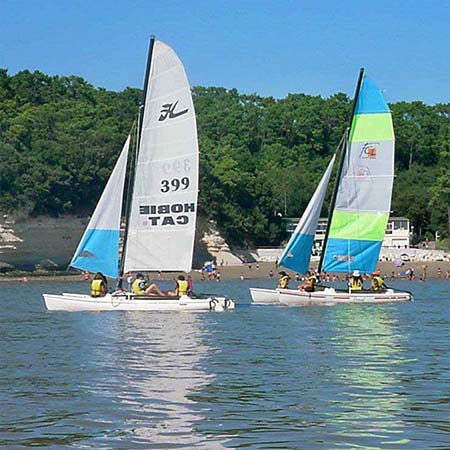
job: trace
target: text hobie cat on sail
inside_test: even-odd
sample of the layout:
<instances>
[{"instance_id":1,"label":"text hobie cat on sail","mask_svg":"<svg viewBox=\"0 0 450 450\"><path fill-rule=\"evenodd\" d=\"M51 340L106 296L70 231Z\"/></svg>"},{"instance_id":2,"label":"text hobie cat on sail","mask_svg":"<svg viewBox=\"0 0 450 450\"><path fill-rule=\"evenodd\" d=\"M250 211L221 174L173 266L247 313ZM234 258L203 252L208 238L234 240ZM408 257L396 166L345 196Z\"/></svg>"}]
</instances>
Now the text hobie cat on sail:
<instances>
[{"instance_id":1,"label":"text hobie cat on sail","mask_svg":"<svg viewBox=\"0 0 450 450\"><path fill-rule=\"evenodd\" d=\"M330 212L318 271L350 273L356 270L370 275L376 268L390 210L394 172L394 155L395 141L391 113L382 93L370 79L364 77L364 72L361 68L353 104L350 129L341 142L341 156L337 178L330 206ZM301 305L339 303L371 303L405 301L411 300L411 294L390 289L373 291L364 290L351 292L328 287L318 286L313 293L302 290L282 289L273 290L250 288L253 302L262 304L269 303L297 304ZM279 260L279 266L304 274L308 271L315 232L335 159L334 155L325 173Z\"/></svg>"},{"instance_id":2,"label":"text hobie cat on sail","mask_svg":"<svg viewBox=\"0 0 450 450\"><path fill-rule=\"evenodd\" d=\"M192 267L192 262L196 220L198 189L198 147L196 121L190 86L183 65L171 47L151 37L142 100L138 122L135 155L128 156L131 137L127 139L106 186L71 262L70 266L91 272L100 272L111 278L122 279L124 273L154 271L189 272ZM119 291L94 298L88 295L66 293L61 295L44 294L44 301L48 310L219 310L234 308L234 301L225 297L197 297L190 295L156 297L139 295ZM130 163L130 180L125 211L125 229L123 239L123 250L119 262L119 245L123 195L128 159Z\"/></svg>"}]
</instances>

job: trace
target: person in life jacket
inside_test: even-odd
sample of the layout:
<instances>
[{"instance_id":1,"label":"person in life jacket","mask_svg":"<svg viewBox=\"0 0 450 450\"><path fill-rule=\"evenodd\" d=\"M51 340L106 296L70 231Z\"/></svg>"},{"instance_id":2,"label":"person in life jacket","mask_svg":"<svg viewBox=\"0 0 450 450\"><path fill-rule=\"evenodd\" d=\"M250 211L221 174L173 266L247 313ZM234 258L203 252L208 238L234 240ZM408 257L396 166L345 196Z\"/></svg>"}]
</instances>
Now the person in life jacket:
<instances>
[{"instance_id":1,"label":"person in life jacket","mask_svg":"<svg viewBox=\"0 0 450 450\"><path fill-rule=\"evenodd\" d=\"M313 292L315 291L315 287L317 283L317 277L309 271L308 271L305 276L305 283L297 287L300 291L301 290L308 292Z\"/></svg>"},{"instance_id":2,"label":"person in life jacket","mask_svg":"<svg viewBox=\"0 0 450 450\"><path fill-rule=\"evenodd\" d=\"M97 272L93 279L91 283L91 297L102 297L106 295L108 291L107 280L106 278L101 272Z\"/></svg>"},{"instance_id":3,"label":"person in life jacket","mask_svg":"<svg viewBox=\"0 0 450 450\"><path fill-rule=\"evenodd\" d=\"M143 274L141 273L137 273L136 278L132 284L132 290L135 295L162 296L166 296L159 288L155 283L148 285Z\"/></svg>"},{"instance_id":4,"label":"person in life jacket","mask_svg":"<svg viewBox=\"0 0 450 450\"><path fill-rule=\"evenodd\" d=\"M183 295L189 295L192 289L192 278L188 276L188 280L185 279L184 275L179 275L175 281L176 282L176 286L174 291L168 291L167 294L169 296L177 296L181 297Z\"/></svg>"},{"instance_id":5,"label":"person in life jacket","mask_svg":"<svg viewBox=\"0 0 450 450\"><path fill-rule=\"evenodd\" d=\"M355 270L353 273L349 283L350 292L363 290L363 280L359 270Z\"/></svg>"},{"instance_id":6,"label":"person in life jacket","mask_svg":"<svg viewBox=\"0 0 450 450\"><path fill-rule=\"evenodd\" d=\"M380 271L376 271L372 273L371 284L371 289L375 291L385 291L388 287L384 284L384 280L383 280L380 275Z\"/></svg>"},{"instance_id":7,"label":"person in life jacket","mask_svg":"<svg viewBox=\"0 0 450 450\"><path fill-rule=\"evenodd\" d=\"M280 275L281 275L278 282L278 288L283 289L288 289L288 283L289 285L290 276L284 271L279 272L279 274Z\"/></svg>"}]
</instances>

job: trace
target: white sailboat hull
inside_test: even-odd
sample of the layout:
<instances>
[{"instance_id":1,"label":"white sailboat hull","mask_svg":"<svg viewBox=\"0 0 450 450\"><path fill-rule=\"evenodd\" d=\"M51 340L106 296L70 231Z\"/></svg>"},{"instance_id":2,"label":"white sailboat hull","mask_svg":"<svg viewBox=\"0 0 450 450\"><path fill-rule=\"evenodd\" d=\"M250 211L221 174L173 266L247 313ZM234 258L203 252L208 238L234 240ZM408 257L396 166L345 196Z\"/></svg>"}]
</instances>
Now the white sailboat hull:
<instances>
[{"instance_id":1,"label":"white sailboat hull","mask_svg":"<svg viewBox=\"0 0 450 450\"><path fill-rule=\"evenodd\" d=\"M376 303L399 302L411 301L412 297L410 293L404 292L397 292L390 289L384 292L371 292L365 291L354 293L339 292L332 288L326 288L322 291L318 291L309 293L303 291L284 289L279 289L279 300L280 304L290 306L303 306L324 305L347 304Z\"/></svg>"},{"instance_id":2,"label":"white sailboat hull","mask_svg":"<svg viewBox=\"0 0 450 450\"><path fill-rule=\"evenodd\" d=\"M253 304L279 304L278 292L277 290L269 289L253 288L249 288Z\"/></svg>"},{"instance_id":3,"label":"white sailboat hull","mask_svg":"<svg viewBox=\"0 0 450 450\"><path fill-rule=\"evenodd\" d=\"M235 308L235 302L231 299L224 297L218 297L192 298L185 295L180 297L158 297L138 296L128 293L122 293L117 295L109 294L103 297L94 298L88 295L81 294L63 293L62 295L48 294L43 295L46 308L51 311L112 311L116 310L121 311L178 311L182 310L203 311L221 311Z\"/></svg>"}]
</instances>

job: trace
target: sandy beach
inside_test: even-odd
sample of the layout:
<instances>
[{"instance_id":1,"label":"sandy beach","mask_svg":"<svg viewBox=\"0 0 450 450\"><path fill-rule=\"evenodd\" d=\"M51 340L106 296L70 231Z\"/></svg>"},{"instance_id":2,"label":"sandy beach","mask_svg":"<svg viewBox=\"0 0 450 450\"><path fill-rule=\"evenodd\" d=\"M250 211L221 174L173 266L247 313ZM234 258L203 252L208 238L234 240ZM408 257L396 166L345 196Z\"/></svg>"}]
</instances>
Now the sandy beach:
<instances>
[{"instance_id":1,"label":"sandy beach","mask_svg":"<svg viewBox=\"0 0 450 450\"><path fill-rule=\"evenodd\" d=\"M446 279L446 271L450 271L450 262L446 261L441 262L435 261L422 262L422 261L407 262L401 267L396 267L393 262L384 261L379 263L379 268L383 276L399 278L405 278L405 272L408 268L413 269L416 275L416 281L420 281L420 277L423 276L424 271L423 267L426 266L426 279ZM233 266L222 265L218 267L221 280L236 280L241 278L248 279L269 279L271 270L275 281L278 277L278 272L284 268L277 268L274 263L262 262ZM9 282L13 281L22 282L46 280L65 281L75 281L84 279L83 274L79 273L54 274L50 273L46 274L36 274L31 272L22 274L19 276L1 275L0 281ZM162 273L154 272L147 273L151 279L156 281L161 280L174 280L179 273L174 273L166 272ZM190 273L194 281L198 281L202 279L201 271L195 270ZM296 272L285 270L294 278ZM216 278L208 281L207 277L204 281L217 282ZM315 264L311 267L315 268Z\"/></svg>"}]
</instances>

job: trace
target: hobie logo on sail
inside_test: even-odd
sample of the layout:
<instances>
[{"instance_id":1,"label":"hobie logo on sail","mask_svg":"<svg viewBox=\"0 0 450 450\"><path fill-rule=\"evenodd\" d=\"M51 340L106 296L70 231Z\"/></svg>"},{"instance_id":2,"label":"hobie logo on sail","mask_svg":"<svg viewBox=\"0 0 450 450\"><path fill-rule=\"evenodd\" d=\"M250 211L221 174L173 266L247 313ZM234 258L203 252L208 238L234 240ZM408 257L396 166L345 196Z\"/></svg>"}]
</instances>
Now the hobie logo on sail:
<instances>
[{"instance_id":1,"label":"hobie logo on sail","mask_svg":"<svg viewBox=\"0 0 450 450\"><path fill-rule=\"evenodd\" d=\"M188 108L185 109L180 111L175 112L175 110L178 104L178 100L174 103L167 103L162 105L162 108L160 112L160 116L158 120L161 122L166 120L168 117L168 119L172 119L178 117L187 113L188 112Z\"/></svg>"},{"instance_id":2,"label":"hobie logo on sail","mask_svg":"<svg viewBox=\"0 0 450 450\"><path fill-rule=\"evenodd\" d=\"M195 213L195 203L177 203L173 204L151 205L139 205L139 214L148 216L148 221L143 222L143 225L159 226L174 225L185 225L189 223L190 219L187 213Z\"/></svg>"},{"instance_id":3,"label":"hobie logo on sail","mask_svg":"<svg viewBox=\"0 0 450 450\"><path fill-rule=\"evenodd\" d=\"M340 262L350 262L354 260L354 257L350 255L336 255L335 254L334 259Z\"/></svg>"},{"instance_id":4,"label":"hobie logo on sail","mask_svg":"<svg viewBox=\"0 0 450 450\"><path fill-rule=\"evenodd\" d=\"M380 144L377 142L372 142L370 143L366 143L362 146L360 154L360 158L363 159L376 159L377 155L377 146Z\"/></svg>"}]
</instances>

